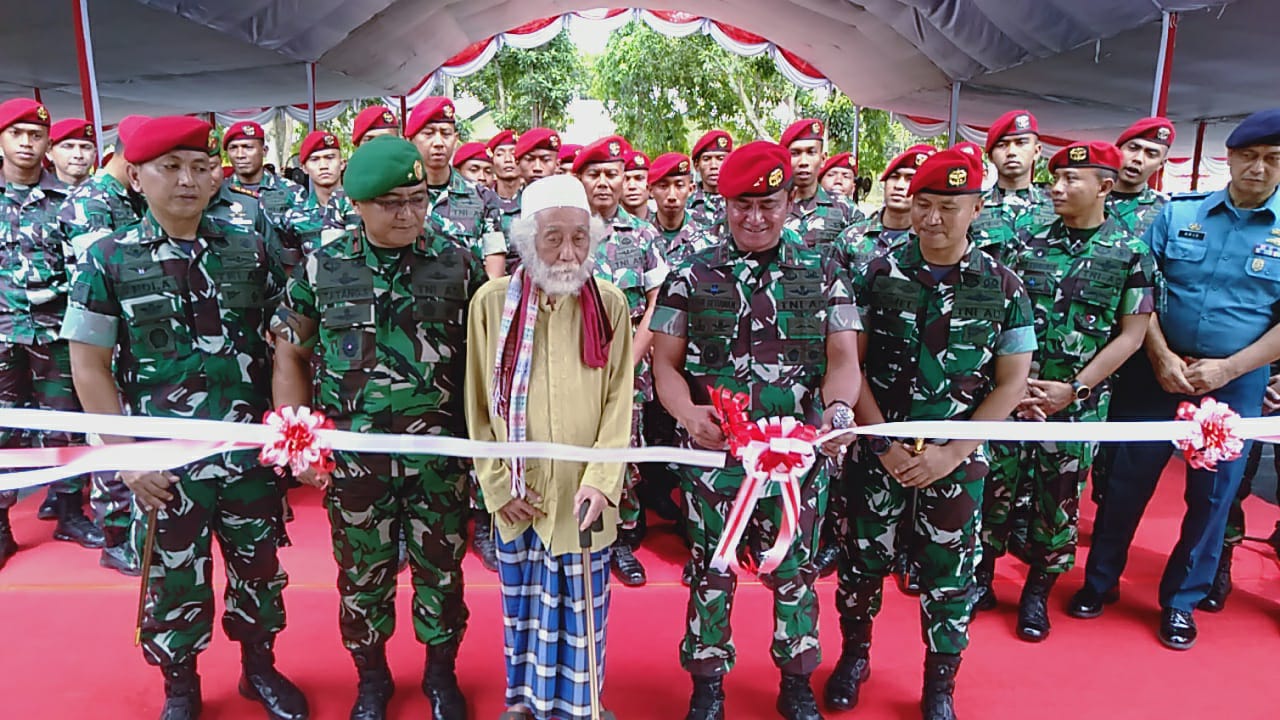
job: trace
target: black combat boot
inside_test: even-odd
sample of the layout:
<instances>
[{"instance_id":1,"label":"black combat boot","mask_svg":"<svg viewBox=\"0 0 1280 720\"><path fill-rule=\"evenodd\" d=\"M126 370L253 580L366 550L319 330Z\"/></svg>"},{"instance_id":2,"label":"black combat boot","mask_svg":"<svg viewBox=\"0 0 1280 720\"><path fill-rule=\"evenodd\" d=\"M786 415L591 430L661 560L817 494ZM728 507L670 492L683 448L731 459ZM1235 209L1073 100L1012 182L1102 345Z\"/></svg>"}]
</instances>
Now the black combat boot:
<instances>
[{"instance_id":1,"label":"black combat boot","mask_svg":"<svg viewBox=\"0 0 1280 720\"><path fill-rule=\"evenodd\" d=\"M1032 568L1028 575L1020 598L1018 614L1017 633L1021 639L1031 642L1041 642L1048 637L1051 627L1047 606L1049 594L1059 575Z\"/></svg>"},{"instance_id":2,"label":"black combat boot","mask_svg":"<svg viewBox=\"0 0 1280 720\"><path fill-rule=\"evenodd\" d=\"M47 489L45 497L38 509L37 518L44 521L56 520L58 516L57 493L51 484Z\"/></svg>"},{"instance_id":3,"label":"black combat boot","mask_svg":"<svg viewBox=\"0 0 1280 720\"><path fill-rule=\"evenodd\" d=\"M994 573L994 568L996 560L995 553L988 547L984 546L982 559L975 571L975 590L976 594L974 608L974 612L992 610L997 607L998 601L993 589Z\"/></svg>"},{"instance_id":4,"label":"black combat boot","mask_svg":"<svg viewBox=\"0 0 1280 720\"><path fill-rule=\"evenodd\" d=\"M109 527L103 530L104 543L99 562L100 566L114 570L127 576L135 577L140 576L141 572L138 561L128 543L127 530L123 528Z\"/></svg>"},{"instance_id":5,"label":"black combat boot","mask_svg":"<svg viewBox=\"0 0 1280 720\"><path fill-rule=\"evenodd\" d=\"M822 720L810 682L810 674L797 674L783 673L781 677L779 696L777 702L776 707L781 716L787 720Z\"/></svg>"},{"instance_id":6,"label":"black combat boot","mask_svg":"<svg viewBox=\"0 0 1280 720\"><path fill-rule=\"evenodd\" d=\"M824 688L824 701L828 709L840 711L850 710L857 706L861 684L869 679L871 670L869 660L872 624L868 622L857 622L841 618L840 623L842 638L842 650L838 661Z\"/></svg>"},{"instance_id":7,"label":"black combat boot","mask_svg":"<svg viewBox=\"0 0 1280 720\"><path fill-rule=\"evenodd\" d=\"M633 550L639 543L635 536L635 530L630 531L619 529L617 539L611 549L611 564L613 573L624 586L635 587L646 585L647 575L643 566L634 554Z\"/></svg>"},{"instance_id":8,"label":"black combat boot","mask_svg":"<svg viewBox=\"0 0 1280 720\"><path fill-rule=\"evenodd\" d=\"M956 674L961 663L960 654L926 653L923 694L921 704L923 720L956 720L953 698Z\"/></svg>"},{"instance_id":9,"label":"black combat boot","mask_svg":"<svg viewBox=\"0 0 1280 720\"><path fill-rule=\"evenodd\" d=\"M196 670L196 661L192 659L185 662L165 665L161 667L164 678L165 700L159 720L196 720L200 715L202 707L200 680Z\"/></svg>"},{"instance_id":10,"label":"black combat boot","mask_svg":"<svg viewBox=\"0 0 1280 720\"><path fill-rule=\"evenodd\" d=\"M474 515L475 519L473 542L473 547L480 558L485 568L493 572L497 572L498 568L497 550L493 537L492 520L490 514L481 508L475 511Z\"/></svg>"},{"instance_id":11,"label":"black combat boot","mask_svg":"<svg viewBox=\"0 0 1280 720\"><path fill-rule=\"evenodd\" d=\"M84 513L83 508L84 501L81 492L58 494L57 501L58 517L53 536L56 540L76 542L83 547L95 549L103 547L103 534Z\"/></svg>"},{"instance_id":12,"label":"black combat boot","mask_svg":"<svg viewBox=\"0 0 1280 720\"><path fill-rule=\"evenodd\" d=\"M691 675L693 687L689 710L686 716L686 720L724 720L725 714L725 701L722 676Z\"/></svg>"},{"instance_id":13,"label":"black combat boot","mask_svg":"<svg viewBox=\"0 0 1280 720\"><path fill-rule=\"evenodd\" d=\"M384 720L387 716L387 707L394 693L394 683L386 660L385 645L380 645L353 650L352 654L358 675L358 688L356 701L350 713L350 720Z\"/></svg>"},{"instance_id":14,"label":"black combat boot","mask_svg":"<svg viewBox=\"0 0 1280 720\"><path fill-rule=\"evenodd\" d=\"M242 675L239 682L239 692L245 698L259 702L273 720L305 720L309 715L309 706L301 690L277 670L271 641L253 643L247 642L241 643L242 665Z\"/></svg>"},{"instance_id":15,"label":"black combat boot","mask_svg":"<svg viewBox=\"0 0 1280 720\"><path fill-rule=\"evenodd\" d=\"M1224 609L1226 600L1233 588L1231 574L1234 546L1224 545L1213 583L1207 596L1198 603L1197 608L1210 612L1220 612Z\"/></svg>"},{"instance_id":16,"label":"black combat boot","mask_svg":"<svg viewBox=\"0 0 1280 720\"><path fill-rule=\"evenodd\" d=\"M442 644L427 647L427 657L422 686L424 692L432 704L432 720L467 720L467 702L459 687L455 671L458 641L452 641Z\"/></svg>"},{"instance_id":17,"label":"black combat boot","mask_svg":"<svg viewBox=\"0 0 1280 720\"><path fill-rule=\"evenodd\" d=\"M4 567L10 557L18 551L18 546L12 532L9 516L9 508L0 508L0 568Z\"/></svg>"}]
</instances>

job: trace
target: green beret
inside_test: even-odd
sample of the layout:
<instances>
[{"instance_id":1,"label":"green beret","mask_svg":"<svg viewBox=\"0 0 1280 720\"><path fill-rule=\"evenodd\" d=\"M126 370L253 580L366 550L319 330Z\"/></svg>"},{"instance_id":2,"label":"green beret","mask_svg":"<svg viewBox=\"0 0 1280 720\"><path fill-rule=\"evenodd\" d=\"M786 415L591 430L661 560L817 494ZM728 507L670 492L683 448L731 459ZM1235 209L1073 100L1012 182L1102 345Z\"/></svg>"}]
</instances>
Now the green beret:
<instances>
[{"instance_id":1,"label":"green beret","mask_svg":"<svg viewBox=\"0 0 1280 720\"><path fill-rule=\"evenodd\" d=\"M349 158L344 175L343 186L346 193L352 201L367 201L385 194L398 187L424 182L425 172L420 153L411 142L399 137L384 135L372 139L360 145Z\"/></svg>"}]
</instances>

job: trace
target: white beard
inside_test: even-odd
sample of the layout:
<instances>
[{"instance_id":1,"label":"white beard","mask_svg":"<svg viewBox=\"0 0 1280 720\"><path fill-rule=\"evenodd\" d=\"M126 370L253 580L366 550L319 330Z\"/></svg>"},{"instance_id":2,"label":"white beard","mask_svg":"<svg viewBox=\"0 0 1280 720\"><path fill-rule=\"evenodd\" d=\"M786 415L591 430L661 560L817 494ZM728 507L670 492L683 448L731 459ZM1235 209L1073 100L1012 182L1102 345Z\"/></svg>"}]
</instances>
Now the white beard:
<instances>
[{"instance_id":1,"label":"white beard","mask_svg":"<svg viewBox=\"0 0 1280 720\"><path fill-rule=\"evenodd\" d=\"M524 265L530 280L541 290L551 296L566 296L576 294L591 276L593 271L593 264L590 259L577 266L561 263L551 266L542 261L536 254L531 253L530 257L524 258Z\"/></svg>"}]
</instances>

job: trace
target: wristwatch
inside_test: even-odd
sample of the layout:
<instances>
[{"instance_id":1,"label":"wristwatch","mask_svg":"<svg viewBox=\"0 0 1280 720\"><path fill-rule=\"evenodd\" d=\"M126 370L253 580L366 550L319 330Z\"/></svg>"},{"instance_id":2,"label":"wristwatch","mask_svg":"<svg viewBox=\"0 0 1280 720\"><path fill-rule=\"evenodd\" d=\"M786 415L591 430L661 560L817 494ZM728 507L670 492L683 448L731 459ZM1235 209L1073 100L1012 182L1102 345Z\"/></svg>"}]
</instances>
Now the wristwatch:
<instances>
[{"instance_id":1,"label":"wristwatch","mask_svg":"<svg viewBox=\"0 0 1280 720\"><path fill-rule=\"evenodd\" d=\"M834 406L835 410L831 419L833 429L838 430L843 430L852 427L854 423L854 413L848 403L842 400L834 400L827 405L828 410Z\"/></svg>"},{"instance_id":2,"label":"wristwatch","mask_svg":"<svg viewBox=\"0 0 1280 720\"><path fill-rule=\"evenodd\" d=\"M1092 393L1092 389L1077 379L1072 381L1070 385L1074 394L1076 401L1083 401L1088 400Z\"/></svg>"},{"instance_id":3,"label":"wristwatch","mask_svg":"<svg viewBox=\"0 0 1280 720\"><path fill-rule=\"evenodd\" d=\"M892 443L889 438L882 436L870 436L868 439L868 446L872 453L878 457L887 454L892 447Z\"/></svg>"}]
</instances>

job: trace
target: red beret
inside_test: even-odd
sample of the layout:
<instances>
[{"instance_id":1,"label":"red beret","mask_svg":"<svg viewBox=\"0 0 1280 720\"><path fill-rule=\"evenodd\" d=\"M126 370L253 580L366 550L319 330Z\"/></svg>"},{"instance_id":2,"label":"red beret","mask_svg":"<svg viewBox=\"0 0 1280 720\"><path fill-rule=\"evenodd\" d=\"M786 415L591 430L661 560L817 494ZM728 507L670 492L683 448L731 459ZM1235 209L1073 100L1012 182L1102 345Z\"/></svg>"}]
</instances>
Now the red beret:
<instances>
[{"instance_id":1,"label":"red beret","mask_svg":"<svg viewBox=\"0 0 1280 720\"><path fill-rule=\"evenodd\" d=\"M558 154L558 163L562 164L566 162L572 163L577 157L584 146L576 144L562 144Z\"/></svg>"},{"instance_id":2,"label":"red beret","mask_svg":"<svg viewBox=\"0 0 1280 720\"><path fill-rule=\"evenodd\" d=\"M561 145L559 134L554 130L539 127L530 130L520 135L516 144L515 155L517 160L532 151L540 149L548 149L558 152Z\"/></svg>"},{"instance_id":3,"label":"red beret","mask_svg":"<svg viewBox=\"0 0 1280 720\"><path fill-rule=\"evenodd\" d=\"M211 125L197 118L186 116L166 116L148 120L135 130L134 134L126 144L125 157L128 162L136 165L146 163L174 150L190 150L208 154L211 149L216 149L216 136Z\"/></svg>"},{"instance_id":4,"label":"red beret","mask_svg":"<svg viewBox=\"0 0 1280 720\"><path fill-rule=\"evenodd\" d=\"M68 118L56 122L50 128L50 141L53 146L65 140L82 140L93 142L95 138L93 124L83 119L77 118Z\"/></svg>"},{"instance_id":5,"label":"red beret","mask_svg":"<svg viewBox=\"0 0 1280 720\"><path fill-rule=\"evenodd\" d=\"M824 125L821 120L810 118L804 118L793 123L782 133L780 144L785 148L798 141L811 140L823 140Z\"/></svg>"},{"instance_id":6,"label":"red beret","mask_svg":"<svg viewBox=\"0 0 1280 720\"><path fill-rule=\"evenodd\" d=\"M455 124L455 109L452 100L447 97L427 97L412 110L406 123L405 132L406 137L411 138L423 129L428 123L442 123Z\"/></svg>"},{"instance_id":7,"label":"red beret","mask_svg":"<svg viewBox=\"0 0 1280 720\"><path fill-rule=\"evenodd\" d=\"M47 110L41 103L29 98L16 98L0 103L0 131L4 130L17 123L28 123L50 127L50 116Z\"/></svg>"},{"instance_id":8,"label":"red beret","mask_svg":"<svg viewBox=\"0 0 1280 720\"><path fill-rule=\"evenodd\" d=\"M139 115L128 115L120 120L116 127L119 143L127 145L134 132L146 122L151 119L149 116Z\"/></svg>"},{"instance_id":9,"label":"red beret","mask_svg":"<svg viewBox=\"0 0 1280 720\"><path fill-rule=\"evenodd\" d=\"M789 188L792 178L791 156L788 150L779 144L767 141L754 141L735 150L727 157L721 168L718 183L718 189L723 197L730 199L740 197L758 197L767 196Z\"/></svg>"},{"instance_id":10,"label":"red beret","mask_svg":"<svg viewBox=\"0 0 1280 720\"><path fill-rule=\"evenodd\" d=\"M926 159L923 164L918 167L910 185L909 194L926 193L949 195L978 194L982 192L982 160L957 148L952 148L934 154Z\"/></svg>"},{"instance_id":11,"label":"red beret","mask_svg":"<svg viewBox=\"0 0 1280 720\"><path fill-rule=\"evenodd\" d=\"M880 181L885 181L897 170L905 168L916 170L929 157L936 153L937 149L931 145L917 144L908 148L903 152L892 159L880 177Z\"/></svg>"},{"instance_id":12,"label":"red beret","mask_svg":"<svg viewBox=\"0 0 1280 720\"><path fill-rule=\"evenodd\" d=\"M374 105L366 108L359 113L354 122L352 136L352 143L358 145L367 133L372 130L387 129L394 129L398 131L400 128L398 120L394 112L388 107L381 105Z\"/></svg>"},{"instance_id":13,"label":"red beret","mask_svg":"<svg viewBox=\"0 0 1280 720\"><path fill-rule=\"evenodd\" d=\"M1060 168L1085 167L1104 169L1118 172L1121 164L1121 155L1119 150L1115 145L1107 143L1094 141L1086 143L1082 142L1073 143L1055 153L1049 161L1048 169L1051 173Z\"/></svg>"},{"instance_id":14,"label":"red beret","mask_svg":"<svg viewBox=\"0 0 1280 720\"><path fill-rule=\"evenodd\" d=\"M1136 138L1150 141L1170 147L1175 137L1174 125L1167 118L1159 117L1149 117L1137 121L1122 133L1115 143L1117 147L1122 146L1129 140Z\"/></svg>"},{"instance_id":15,"label":"red beret","mask_svg":"<svg viewBox=\"0 0 1280 720\"><path fill-rule=\"evenodd\" d=\"M985 147L985 151L989 154L999 140L1007 135L1038 134L1038 124L1036 118L1028 110L1012 110L999 117L989 128Z\"/></svg>"},{"instance_id":16,"label":"red beret","mask_svg":"<svg viewBox=\"0 0 1280 720\"><path fill-rule=\"evenodd\" d=\"M650 164L648 176L648 183L652 185L667 177L691 175L691 163L689 158L681 153L672 152L661 155Z\"/></svg>"},{"instance_id":17,"label":"red beret","mask_svg":"<svg viewBox=\"0 0 1280 720\"><path fill-rule=\"evenodd\" d=\"M610 162L625 162L626 154L629 150L627 142L619 136L611 135L600 139L588 145L582 149L574 160L572 170L575 174L580 172L589 165Z\"/></svg>"},{"instance_id":18,"label":"red beret","mask_svg":"<svg viewBox=\"0 0 1280 720\"><path fill-rule=\"evenodd\" d=\"M719 129L707 132L694 144L691 155L695 162L704 152L722 152L727 153L733 151L733 140L728 132Z\"/></svg>"},{"instance_id":19,"label":"red beret","mask_svg":"<svg viewBox=\"0 0 1280 720\"><path fill-rule=\"evenodd\" d=\"M517 142L516 134L511 130L502 130L491 138L486 145L487 148L491 153L499 147L506 145L515 145Z\"/></svg>"},{"instance_id":20,"label":"red beret","mask_svg":"<svg viewBox=\"0 0 1280 720\"><path fill-rule=\"evenodd\" d=\"M305 137L300 147L299 154L299 163L306 163L312 154L320 150L327 149L340 149L340 145L338 139L333 133L318 130L310 133Z\"/></svg>"},{"instance_id":21,"label":"red beret","mask_svg":"<svg viewBox=\"0 0 1280 720\"><path fill-rule=\"evenodd\" d=\"M830 157L823 165L818 174L819 180L829 171L838 167L850 170L856 174L857 172L857 165L853 158L852 153L846 152L842 152Z\"/></svg>"},{"instance_id":22,"label":"red beret","mask_svg":"<svg viewBox=\"0 0 1280 720\"><path fill-rule=\"evenodd\" d=\"M651 164L647 155L638 151L633 150L624 154L624 170L629 172L632 171L647 171Z\"/></svg>"},{"instance_id":23,"label":"red beret","mask_svg":"<svg viewBox=\"0 0 1280 720\"><path fill-rule=\"evenodd\" d=\"M224 151L232 141L240 139L255 139L265 143L265 134L262 126L257 123L249 121L241 121L233 124L228 128L222 140L222 146Z\"/></svg>"},{"instance_id":24,"label":"red beret","mask_svg":"<svg viewBox=\"0 0 1280 720\"><path fill-rule=\"evenodd\" d=\"M484 143L476 142L468 142L459 147L455 152L452 163L455 168L459 168L465 163L470 160L480 160L485 162L492 163L493 161L492 153Z\"/></svg>"}]
</instances>

